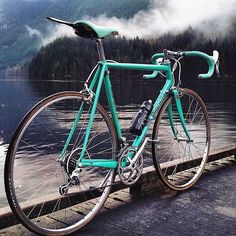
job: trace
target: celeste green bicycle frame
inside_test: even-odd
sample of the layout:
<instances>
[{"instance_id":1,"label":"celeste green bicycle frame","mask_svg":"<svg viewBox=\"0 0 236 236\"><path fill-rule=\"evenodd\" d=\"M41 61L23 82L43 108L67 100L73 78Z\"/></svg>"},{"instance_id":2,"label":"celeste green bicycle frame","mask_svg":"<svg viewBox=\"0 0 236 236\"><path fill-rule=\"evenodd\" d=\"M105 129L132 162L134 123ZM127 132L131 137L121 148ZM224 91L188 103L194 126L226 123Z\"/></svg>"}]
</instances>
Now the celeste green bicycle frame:
<instances>
[{"instance_id":1,"label":"celeste green bicycle frame","mask_svg":"<svg viewBox=\"0 0 236 236\"><path fill-rule=\"evenodd\" d=\"M159 71L166 75L166 81L157 98L153 105L152 110L148 118L148 121L152 121L156 118L161 107L168 95L172 93L178 112L180 121L186 134L187 140L191 141L191 138L186 126L181 104L180 99L180 93L177 88L173 87L175 82L172 74L170 62L163 64L159 64L154 61L158 58L164 57L164 53L158 53L153 56L152 59L153 64L145 64L123 63L111 62L106 60L98 62L97 68L89 85L89 89L94 94L92 107L86 132L81 153L77 161L77 166L89 166L115 169L118 165L118 161L116 160L98 159L83 159L84 156L96 110L103 82L104 84L107 98L112 120L115 128L119 144L122 144L122 137L120 125L113 96L112 88L109 76L109 69L126 69L133 70L152 71L153 73L144 77L147 79L155 78ZM207 54L196 51L189 52L186 52L186 56L193 56L202 57L207 60L209 67L208 73L200 76L203 78L208 78L214 69L214 64L211 58ZM60 156L60 158L63 158L83 111L83 101L70 132ZM141 135L136 137L132 145L137 151L143 142L148 130L150 122L147 123L142 130ZM172 131L175 138L177 139L177 132L174 125L172 111L172 102L168 106L167 110Z\"/></svg>"}]
</instances>

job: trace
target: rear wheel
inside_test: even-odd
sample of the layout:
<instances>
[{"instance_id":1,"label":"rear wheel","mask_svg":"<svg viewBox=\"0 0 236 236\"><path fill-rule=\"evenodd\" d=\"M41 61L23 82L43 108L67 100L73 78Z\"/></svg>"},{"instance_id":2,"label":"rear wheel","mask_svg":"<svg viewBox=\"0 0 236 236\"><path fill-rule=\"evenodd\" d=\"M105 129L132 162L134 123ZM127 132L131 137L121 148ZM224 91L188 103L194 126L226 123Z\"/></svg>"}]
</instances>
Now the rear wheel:
<instances>
[{"instance_id":1,"label":"rear wheel","mask_svg":"<svg viewBox=\"0 0 236 236\"><path fill-rule=\"evenodd\" d=\"M210 145L210 123L206 107L201 98L194 92L188 89L180 89L180 99L187 128L192 140L189 142L184 131L179 118L175 102L172 96L167 99L163 105L155 122L153 130L153 140L152 149L154 165L162 181L170 188L176 190L184 190L190 188L199 178L207 161ZM173 113L174 126L177 133L177 140L175 137L171 127L167 108L170 103L172 105Z\"/></svg>"},{"instance_id":2,"label":"rear wheel","mask_svg":"<svg viewBox=\"0 0 236 236\"><path fill-rule=\"evenodd\" d=\"M86 100L84 95L76 92L63 92L51 96L45 99L35 106L25 117L20 124L11 142L7 155L5 166L5 185L7 196L11 209L24 226L30 230L38 234L49 235L63 235L71 233L79 229L88 223L99 211L108 197L114 179L115 171L96 167L82 167L74 177L70 177L75 167L75 163L79 156L81 151L91 110L92 104ZM85 158L90 159L101 158L114 161L118 145L115 130L110 118L103 108L98 104L96 110L95 116L85 153ZM83 111L78 124L66 151L63 162L57 162L75 119L81 106L83 106Z\"/></svg>"}]
</instances>

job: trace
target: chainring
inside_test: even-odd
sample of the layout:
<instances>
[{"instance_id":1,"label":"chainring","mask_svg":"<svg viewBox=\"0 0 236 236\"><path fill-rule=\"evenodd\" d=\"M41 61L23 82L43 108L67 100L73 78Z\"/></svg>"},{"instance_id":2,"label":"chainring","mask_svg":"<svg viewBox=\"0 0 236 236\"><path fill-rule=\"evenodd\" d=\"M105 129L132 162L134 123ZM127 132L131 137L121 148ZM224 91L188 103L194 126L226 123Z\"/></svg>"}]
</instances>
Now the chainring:
<instances>
[{"instance_id":1,"label":"chainring","mask_svg":"<svg viewBox=\"0 0 236 236\"><path fill-rule=\"evenodd\" d=\"M128 186L132 185L137 182L137 181L141 175L143 170L143 158L142 153L139 157L135 163L131 164L131 161L128 155L133 152L134 156L136 154L136 150L133 148L132 147L125 149L121 154L121 156L118 161L118 174L121 181L123 183Z\"/></svg>"}]
</instances>

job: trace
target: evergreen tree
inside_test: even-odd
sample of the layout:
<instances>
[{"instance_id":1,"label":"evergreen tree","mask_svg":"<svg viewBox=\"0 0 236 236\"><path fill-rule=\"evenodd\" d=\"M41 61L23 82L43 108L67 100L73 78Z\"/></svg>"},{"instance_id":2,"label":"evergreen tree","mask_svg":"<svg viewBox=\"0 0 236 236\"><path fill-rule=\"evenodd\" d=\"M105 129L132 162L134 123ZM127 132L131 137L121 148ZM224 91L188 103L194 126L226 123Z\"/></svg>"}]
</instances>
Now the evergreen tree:
<instances>
[{"instance_id":1,"label":"evergreen tree","mask_svg":"<svg viewBox=\"0 0 236 236\"><path fill-rule=\"evenodd\" d=\"M110 38L103 40L105 50L107 59L114 60L120 62L143 63L150 63L150 59L153 54L161 51L166 48L166 49L179 51L180 50L199 50L211 54L214 49L220 50L220 66L224 78L236 78L236 68L234 64L236 60L236 42L234 38L219 38L214 40L206 39L203 36L189 28L184 32L176 36L167 34L158 39L147 40L141 39L137 37L133 39L119 38ZM36 78L38 77L48 79L48 78L57 79L73 79L74 77L84 79L89 73L98 60L97 51L95 41L79 38L68 38L64 37L58 39L41 49L31 62L29 68L29 73L32 78ZM183 61L183 76L189 78L203 72L204 68L207 68L207 64L199 59L189 58ZM129 75L140 75L145 72L138 72L123 70L113 70L113 74L118 76Z\"/></svg>"}]
</instances>

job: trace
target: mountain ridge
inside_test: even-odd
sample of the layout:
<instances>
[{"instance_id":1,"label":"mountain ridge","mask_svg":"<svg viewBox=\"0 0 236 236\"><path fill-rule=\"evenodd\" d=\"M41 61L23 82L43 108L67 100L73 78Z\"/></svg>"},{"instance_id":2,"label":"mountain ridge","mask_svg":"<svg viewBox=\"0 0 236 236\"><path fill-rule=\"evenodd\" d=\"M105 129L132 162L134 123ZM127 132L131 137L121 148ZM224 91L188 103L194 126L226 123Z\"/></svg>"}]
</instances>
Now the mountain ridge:
<instances>
[{"instance_id":1,"label":"mountain ridge","mask_svg":"<svg viewBox=\"0 0 236 236\"><path fill-rule=\"evenodd\" d=\"M149 0L122 0L118 1L112 0L100 0L98 5L98 0L85 0L87 1L79 0L39 0L35 1L23 0L20 1L16 0L4 0L0 2L0 24L1 22L0 31L1 36L0 39L0 69L27 61L32 58L39 49L41 45L41 38L37 36L37 32L43 36L41 37L46 37L49 33L48 26L45 17L50 15L70 21L74 21L84 16L96 17L101 14L106 14L108 17L113 16L126 18L130 17L139 11L147 8L149 4Z\"/></svg>"}]
</instances>

